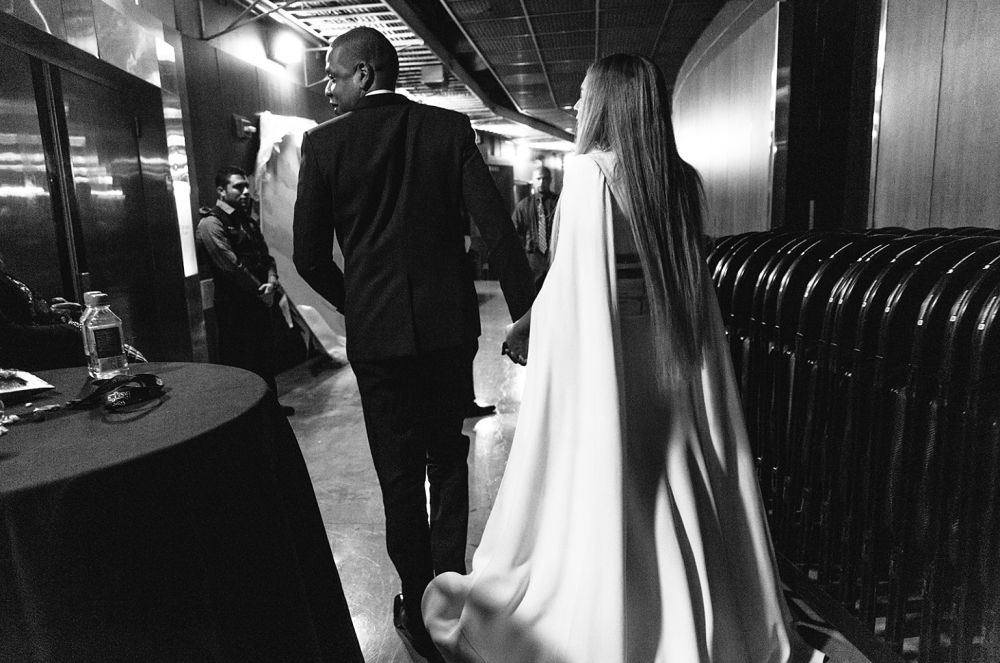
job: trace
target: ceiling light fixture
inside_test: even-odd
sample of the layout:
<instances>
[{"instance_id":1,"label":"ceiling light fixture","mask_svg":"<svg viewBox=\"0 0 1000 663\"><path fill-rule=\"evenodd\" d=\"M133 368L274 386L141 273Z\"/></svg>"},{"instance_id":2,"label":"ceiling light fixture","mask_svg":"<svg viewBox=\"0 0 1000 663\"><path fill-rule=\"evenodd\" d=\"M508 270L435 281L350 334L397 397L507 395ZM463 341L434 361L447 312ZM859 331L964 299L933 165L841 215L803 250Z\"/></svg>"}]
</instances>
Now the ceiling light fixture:
<instances>
[{"instance_id":1,"label":"ceiling light fixture","mask_svg":"<svg viewBox=\"0 0 1000 663\"><path fill-rule=\"evenodd\" d=\"M289 65L301 62L303 58L305 50L305 45L297 36L286 30L274 30L270 39L268 53L268 58L285 65Z\"/></svg>"}]
</instances>

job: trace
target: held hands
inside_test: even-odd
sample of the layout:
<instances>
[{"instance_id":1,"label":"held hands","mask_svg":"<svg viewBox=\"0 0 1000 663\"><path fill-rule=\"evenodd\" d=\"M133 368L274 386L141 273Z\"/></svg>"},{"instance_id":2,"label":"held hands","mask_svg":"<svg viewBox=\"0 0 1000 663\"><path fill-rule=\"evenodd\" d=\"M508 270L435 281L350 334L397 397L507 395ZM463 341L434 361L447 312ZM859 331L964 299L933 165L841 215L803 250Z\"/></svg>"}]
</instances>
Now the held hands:
<instances>
[{"instance_id":1,"label":"held hands","mask_svg":"<svg viewBox=\"0 0 1000 663\"><path fill-rule=\"evenodd\" d=\"M265 307L269 308L273 305L275 294L276 284L273 282L268 282L260 285L258 289L258 297Z\"/></svg>"},{"instance_id":2,"label":"held hands","mask_svg":"<svg viewBox=\"0 0 1000 663\"><path fill-rule=\"evenodd\" d=\"M506 339L502 347L502 354L506 355L515 363L524 366L527 362L529 338L529 330L527 326L514 323L506 327Z\"/></svg>"}]
</instances>

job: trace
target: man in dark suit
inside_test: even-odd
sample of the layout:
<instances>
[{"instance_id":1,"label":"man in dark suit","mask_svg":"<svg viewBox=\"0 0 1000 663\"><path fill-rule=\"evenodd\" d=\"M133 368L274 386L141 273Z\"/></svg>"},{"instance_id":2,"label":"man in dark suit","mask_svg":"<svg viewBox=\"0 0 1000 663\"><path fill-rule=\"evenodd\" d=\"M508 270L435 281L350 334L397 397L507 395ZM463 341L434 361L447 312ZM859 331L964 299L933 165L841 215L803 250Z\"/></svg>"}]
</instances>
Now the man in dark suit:
<instances>
[{"instance_id":1,"label":"man in dark suit","mask_svg":"<svg viewBox=\"0 0 1000 663\"><path fill-rule=\"evenodd\" d=\"M550 261L551 236L555 211L559 196L551 191L552 173L546 166L539 166L532 173L532 193L520 201L515 207L512 219L518 234L521 239L536 286L540 290L548 270Z\"/></svg>"},{"instance_id":2,"label":"man in dark suit","mask_svg":"<svg viewBox=\"0 0 1000 663\"><path fill-rule=\"evenodd\" d=\"M465 261L463 205L478 227L489 252L490 265L497 269L510 314L515 320L528 310L535 293L525 256L475 141L469 118L451 111L418 104L394 93L399 61L391 44L377 31L362 26L334 39L327 55L327 93L339 116L305 133L294 218L294 264L307 283L345 314L349 357L357 378L372 455L382 491L386 521L387 550L401 578L402 594L394 603L394 620L419 653L429 657L438 656L423 625L419 602L432 575L450 570L464 573L468 516L468 439L462 432L468 362L480 330L477 295ZM331 259L335 235L344 253L343 273ZM424 476L430 481L430 520L425 505Z\"/></svg>"}]
</instances>

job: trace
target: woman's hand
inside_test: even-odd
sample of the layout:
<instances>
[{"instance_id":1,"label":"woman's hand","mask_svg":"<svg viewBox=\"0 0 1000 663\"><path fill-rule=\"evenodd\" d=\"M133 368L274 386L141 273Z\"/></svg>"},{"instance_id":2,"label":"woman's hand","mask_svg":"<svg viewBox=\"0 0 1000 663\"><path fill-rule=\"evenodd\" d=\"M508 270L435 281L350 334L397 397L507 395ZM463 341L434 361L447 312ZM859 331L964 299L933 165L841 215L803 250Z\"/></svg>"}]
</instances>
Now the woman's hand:
<instances>
[{"instance_id":1,"label":"woman's hand","mask_svg":"<svg viewBox=\"0 0 1000 663\"><path fill-rule=\"evenodd\" d=\"M512 361L520 365L526 365L527 361L530 332L530 310L524 316L514 323L506 327L506 338L503 348L503 353L507 355Z\"/></svg>"},{"instance_id":2,"label":"woman's hand","mask_svg":"<svg viewBox=\"0 0 1000 663\"><path fill-rule=\"evenodd\" d=\"M507 325L506 332L507 330L506 339L503 345L503 353L507 355L514 363L524 366L527 362L528 344L528 335L517 330L515 325Z\"/></svg>"}]
</instances>

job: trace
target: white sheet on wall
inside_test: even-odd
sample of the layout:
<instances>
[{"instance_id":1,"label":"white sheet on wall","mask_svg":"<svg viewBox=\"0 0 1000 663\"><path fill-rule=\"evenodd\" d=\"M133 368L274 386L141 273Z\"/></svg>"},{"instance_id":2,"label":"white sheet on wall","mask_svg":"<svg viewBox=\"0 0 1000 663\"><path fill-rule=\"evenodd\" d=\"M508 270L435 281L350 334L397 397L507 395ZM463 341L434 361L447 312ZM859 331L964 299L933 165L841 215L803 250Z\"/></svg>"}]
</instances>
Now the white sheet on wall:
<instances>
[{"instance_id":1,"label":"white sheet on wall","mask_svg":"<svg viewBox=\"0 0 1000 663\"><path fill-rule=\"evenodd\" d=\"M276 262L280 281L289 299L331 359L339 363L347 363L344 317L304 281L295 269L292 262L293 240L292 230L293 212L296 195L302 133L316 124L313 120L297 117L276 115L266 111L260 115L260 144L254 172L260 203L261 227L271 253ZM343 269L343 257L336 242L332 253L338 265Z\"/></svg>"}]
</instances>

